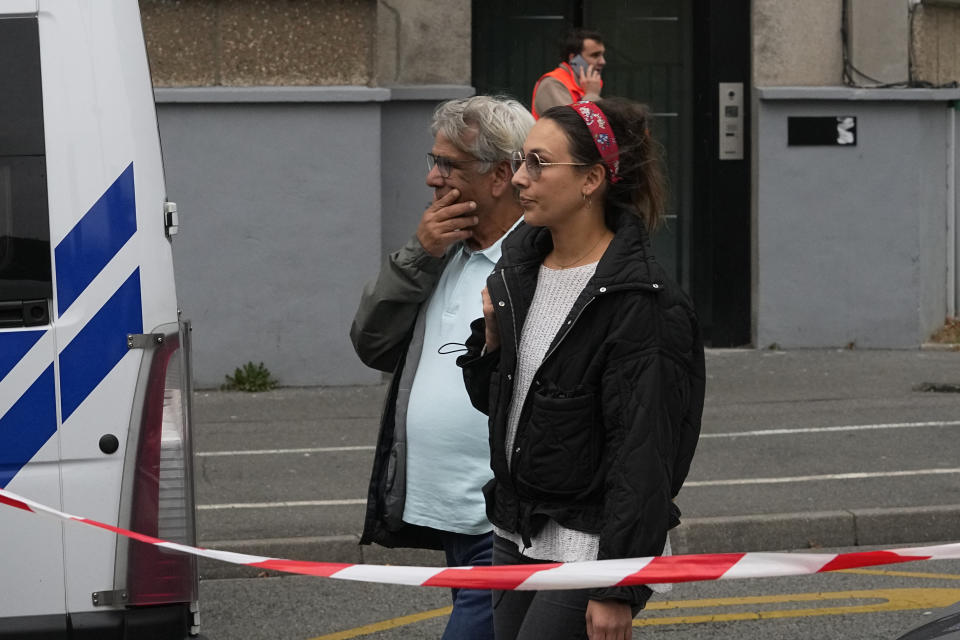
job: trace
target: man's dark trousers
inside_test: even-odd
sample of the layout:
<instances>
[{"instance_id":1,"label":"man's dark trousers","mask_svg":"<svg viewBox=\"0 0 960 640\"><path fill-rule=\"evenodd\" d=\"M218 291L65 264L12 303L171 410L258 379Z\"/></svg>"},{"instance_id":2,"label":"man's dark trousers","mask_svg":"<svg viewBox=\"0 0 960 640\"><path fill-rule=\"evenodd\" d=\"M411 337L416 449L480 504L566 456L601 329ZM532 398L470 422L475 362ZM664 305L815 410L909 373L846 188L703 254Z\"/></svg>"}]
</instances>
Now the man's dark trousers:
<instances>
[{"instance_id":1,"label":"man's dark trousers","mask_svg":"<svg viewBox=\"0 0 960 640\"><path fill-rule=\"evenodd\" d=\"M455 589L451 589L453 600L453 610L441 640L490 640L494 638L491 594L489 590L467 589ZM492 559L492 532L478 535L473 535L443 532L443 543L446 556L447 566L490 566Z\"/></svg>"}]
</instances>

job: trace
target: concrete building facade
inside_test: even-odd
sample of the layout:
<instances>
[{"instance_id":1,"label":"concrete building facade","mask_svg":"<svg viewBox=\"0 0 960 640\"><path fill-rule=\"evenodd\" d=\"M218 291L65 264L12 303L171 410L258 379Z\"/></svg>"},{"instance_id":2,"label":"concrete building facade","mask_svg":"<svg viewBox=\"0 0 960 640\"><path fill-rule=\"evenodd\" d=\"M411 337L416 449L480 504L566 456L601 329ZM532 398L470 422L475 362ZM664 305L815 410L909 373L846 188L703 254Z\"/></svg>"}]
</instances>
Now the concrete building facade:
<instances>
[{"instance_id":1,"label":"concrete building facade","mask_svg":"<svg viewBox=\"0 0 960 640\"><path fill-rule=\"evenodd\" d=\"M754 346L916 348L957 311L957 254L956 195L957 155L956 102L960 97L960 8L902 0L816 0L801 4L755 0L753 9L754 114L752 244L752 299ZM815 118L856 118L855 144L828 146L790 145L790 119ZM845 26L848 45L845 51L841 28Z\"/></svg>"},{"instance_id":2,"label":"concrete building facade","mask_svg":"<svg viewBox=\"0 0 960 640\"><path fill-rule=\"evenodd\" d=\"M140 0L156 92L170 199L179 202L182 231L174 243L183 313L193 319L195 376L199 386L217 386L237 365L263 361L284 385L375 383L381 377L357 361L346 335L363 283L375 275L382 256L407 239L431 195L424 182L430 114L438 101L473 94L471 23L485 3L454 0L443 5L419 0ZM750 3L751 73L749 130L751 334L753 346L915 348L957 310L956 111L960 90L946 86L960 79L960 8L911 0L742 0ZM855 145L791 144L791 122L855 117Z\"/></svg>"},{"instance_id":3,"label":"concrete building facade","mask_svg":"<svg viewBox=\"0 0 960 640\"><path fill-rule=\"evenodd\" d=\"M382 376L359 363L348 340L348 330L363 284L376 274L383 254L407 240L432 193L424 186L425 154L432 142L428 129L432 111L440 101L473 94L469 81L469 2L446 2L442 13L427 1L141 0L141 6L156 93L170 199L178 202L183 230L174 243L180 297L185 314L193 319L195 378L200 387L218 386L234 368L248 362L263 362L283 385L358 384L379 382Z\"/></svg>"}]
</instances>

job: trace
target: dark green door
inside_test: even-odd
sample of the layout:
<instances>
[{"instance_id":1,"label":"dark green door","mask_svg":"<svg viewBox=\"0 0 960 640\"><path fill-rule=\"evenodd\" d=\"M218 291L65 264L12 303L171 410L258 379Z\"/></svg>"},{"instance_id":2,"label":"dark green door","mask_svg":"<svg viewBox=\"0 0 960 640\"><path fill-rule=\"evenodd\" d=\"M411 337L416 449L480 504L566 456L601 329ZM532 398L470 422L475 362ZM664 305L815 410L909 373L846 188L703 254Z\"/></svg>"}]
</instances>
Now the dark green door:
<instances>
[{"instance_id":1,"label":"dark green door","mask_svg":"<svg viewBox=\"0 0 960 640\"><path fill-rule=\"evenodd\" d=\"M529 108L533 86L540 75L556 66L559 60L559 42L569 29L580 22L580 12L570 0L539 1L521 0L472 0L472 79L479 94L506 94L518 99Z\"/></svg>"},{"instance_id":2,"label":"dark green door","mask_svg":"<svg viewBox=\"0 0 960 640\"><path fill-rule=\"evenodd\" d=\"M690 209L690 172L692 81L690 0L664 0L626 3L611 0L536 2L520 0L475 0L473 4L473 82L479 93L507 93L530 107L532 89L538 77L559 63L559 41L570 28L583 25L600 30L607 48L603 95L625 97L648 104L655 115L651 133L663 144L670 188L667 223L653 238L654 249L660 261L685 288L689 284L685 227Z\"/></svg>"},{"instance_id":3,"label":"dark green door","mask_svg":"<svg viewBox=\"0 0 960 640\"><path fill-rule=\"evenodd\" d=\"M693 297L708 346L737 346L751 342L750 213L750 0L473 0L472 81L478 93L507 93L529 106L534 82L559 62L559 41L570 28L584 26L601 31L607 49L603 96L623 96L648 104L655 115L653 133L663 146L671 194L666 227L653 236L653 247L660 261ZM743 88L744 135L742 159L719 158L719 91L720 83L741 83Z\"/></svg>"}]
</instances>

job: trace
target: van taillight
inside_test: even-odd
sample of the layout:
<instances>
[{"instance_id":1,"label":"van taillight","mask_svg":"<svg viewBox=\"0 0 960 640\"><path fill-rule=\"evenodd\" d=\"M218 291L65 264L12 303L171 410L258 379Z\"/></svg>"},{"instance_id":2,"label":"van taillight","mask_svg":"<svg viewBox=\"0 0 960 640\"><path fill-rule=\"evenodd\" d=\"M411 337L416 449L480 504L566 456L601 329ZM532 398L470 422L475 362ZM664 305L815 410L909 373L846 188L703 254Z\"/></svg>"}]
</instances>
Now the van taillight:
<instances>
[{"instance_id":1,"label":"van taillight","mask_svg":"<svg viewBox=\"0 0 960 640\"><path fill-rule=\"evenodd\" d=\"M148 377L134 470L131 512L131 530L170 541L191 545L195 545L194 510L189 457L191 453L185 395L190 391L184 383L179 334L166 335L154 351ZM194 557L132 540L128 549L127 579L128 605L145 605L196 601L196 561Z\"/></svg>"}]
</instances>

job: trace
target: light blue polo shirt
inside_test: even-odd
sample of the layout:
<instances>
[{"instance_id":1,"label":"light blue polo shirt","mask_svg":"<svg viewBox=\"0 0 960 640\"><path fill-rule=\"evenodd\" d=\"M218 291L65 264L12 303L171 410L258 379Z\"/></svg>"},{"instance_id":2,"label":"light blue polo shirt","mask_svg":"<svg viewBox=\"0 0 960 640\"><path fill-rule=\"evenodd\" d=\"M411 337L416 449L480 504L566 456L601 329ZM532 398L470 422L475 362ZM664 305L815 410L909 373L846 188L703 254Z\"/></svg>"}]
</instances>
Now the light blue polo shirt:
<instances>
[{"instance_id":1,"label":"light blue polo shirt","mask_svg":"<svg viewBox=\"0 0 960 640\"><path fill-rule=\"evenodd\" d=\"M485 514L485 504L481 488L492 476L488 438L487 416L473 408L465 388L461 371L454 361L461 352L440 354L440 347L447 343L464 343L470 332L469 323L482 316L481 292L501 253L501 239L483 251L471 252L464 246L452 256L426 306L423 348L411 390L407 414L407 485L403 520L408 523L456 533L481 534L493 529ZM448 347L442 351L457 351L457 347Z\"/></svg>"}]
</instances>

